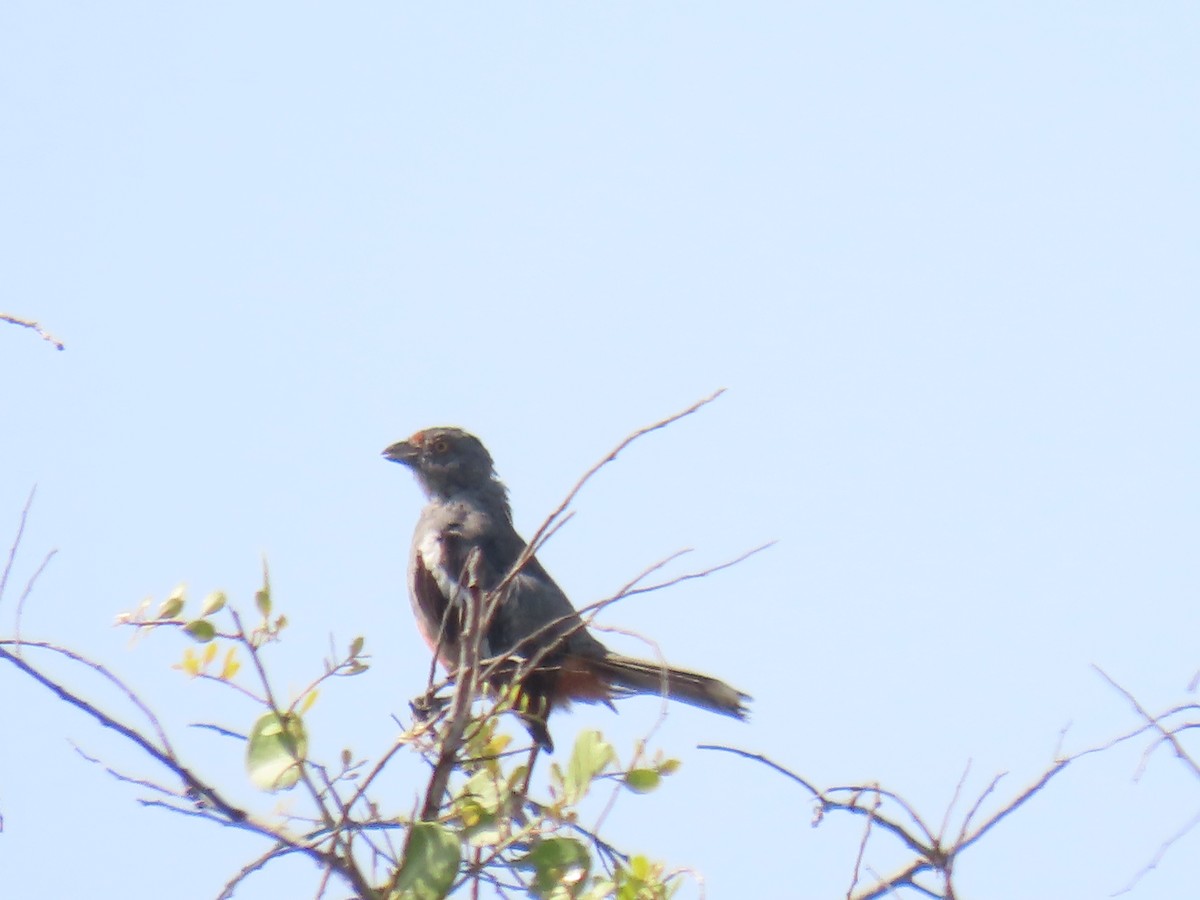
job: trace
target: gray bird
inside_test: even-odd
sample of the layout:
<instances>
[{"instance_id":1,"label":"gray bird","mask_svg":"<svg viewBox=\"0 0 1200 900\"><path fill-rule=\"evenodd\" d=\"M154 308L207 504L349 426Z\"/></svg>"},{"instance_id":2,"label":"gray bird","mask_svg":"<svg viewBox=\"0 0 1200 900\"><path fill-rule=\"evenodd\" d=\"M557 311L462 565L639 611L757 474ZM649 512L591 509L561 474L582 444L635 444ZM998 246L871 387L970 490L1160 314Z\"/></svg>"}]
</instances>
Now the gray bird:
<instances>
[{"instance_id":1,"label":"gray bird","mask_svg":"<svg viewBox=\"0 0 1200 900\"><path fill-rule=\"evenodd\" d=\"M410 597L420 634L450 674L458 667L462 613L468 598L468 564L477 587L487 596L507 577L527 545L514 528L505 486L498 480L490 454L476 437L456 427L430 427L384 449L383 457L411 468L428 499L414 531L408 576ZM570 601L534 557L508 583L482 638L483 658L505 658L511 664L492 678L498 687L519 673L524 724L538 745L553 750L546 723L549 713L574 701L611 703L612 698L630 694L665 694L672 699L739 719L746 719L749 696L710 676L613 653L588 631Z\"/></svg>"}]
</instances>

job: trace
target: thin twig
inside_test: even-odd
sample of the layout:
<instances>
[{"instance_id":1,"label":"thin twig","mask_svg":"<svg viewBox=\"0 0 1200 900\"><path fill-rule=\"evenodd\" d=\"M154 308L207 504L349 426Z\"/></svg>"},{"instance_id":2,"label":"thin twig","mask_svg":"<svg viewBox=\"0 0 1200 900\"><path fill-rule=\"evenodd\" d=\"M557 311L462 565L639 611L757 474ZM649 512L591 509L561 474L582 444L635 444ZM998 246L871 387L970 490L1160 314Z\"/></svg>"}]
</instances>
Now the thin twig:
<instances>
[{"instance_id":1,"label":"thin twig","mask_svg":"<svg viewBox=\"0 0 1200 900\"><path fill-rule=\"evenodd\" d=\"M33 330L36 333L44 340L54 345L57 350L61 351L65 349L65 345L61 341L45 330L35 321L25 319L14 316L10 314L0 313L0 321L6 322Z\"/></svg>"},{"instance_id":2,"label":"thin twig","mask_svg":"<svg viewBox=\"0 0 1200 900\"><path fill-rule=\"evenodd\" d=\"M1140 869L1124 887L1114 893L1114 897L1131 891L1150 871L1156 869L1173 845L1188 834L1200 824L1200 813L1198 813L1173 835L1162 843L1150 861Z\"/></svg>"},{"instance_id":3,"label":"thin twig","mask_svg":"<svg viewBox=\"0 0 1200 900\"><path fill-rule=\"evenodd\" d=\"M14 632L14 637L18 644L21 640L21 627L25 603L35 584L57 552L57 549L51 549L43 559L41 563L31 576L28 581L18 600L15 617Z\"/></svg>"},{"instance_id":4,"label":"thin twig","mask_svg":"<svg viewBox=\"0 0 1200 900\"><path fill-rule=\"evenodd\" d=\"M947 806L941 826L938 832L938 837L940 841L945 835L949 826L950 817L960 798L971 769L972 762L969 758L957 783L950 802Z\"/></svg>"},{"instance_id":5,"label":"thin twig","mask_svg":"<svg viewBox=\"0 0 1200 900\"><path fill-rule=\"evenodd\" d=\"M16 556L22 540L31 506L36 493L36 484L31 489L21 513L16 534L10 549L4 569L0 573L0 601L2 601L9 576L13 568Z\"/></svg>"},{"instance_id":6,"label":"thin twig","mask_svg":"<svg viewBox=\"0 0 1200 900\"><path fill-rule=\"evenodd\" d=\"M635 441L648 434L661 429L695 412L717 399L726 390L722 388L685 409L631 433L604 457L587 470L568 493L566 497L548 517L529 542L530 556L535 552L550 528L570 505L584 486L599 470L615 460L622 451Z\"/></svg>"},{"instance_id":7,"label":"thin twig","mask_svg":"<svg viewBox=\"0 0 1200 900\"><path fill-rule=\"evenodd\" d=\"M226 883L216 900L230 900L233 896L236 889L248 876L262 869L272 860L296 851L292 848L281 845L277 845L246 865Z\"/></svg>"},{"instance_id":8,"label":"thin twig","mask_svg":"<svg viewBox=\"0 0 1200 900\"><path fill-rule=\"evenodd\" d=\"M859 806L855 800L848 802L835 800L828 797L828 792L821 791L805 779L763 755L724 745L700 744L697 749L726 752L761 763L799 784L826 808L837 809L864 816L870 812L866 807ZM926 856L930 849L913 837L901 826L884 817L876 815L875 820L879 825L895 835L912 850L922 856ZM863 786L856 789L840 788L831 790L855 790L858 795L869 792L895 799L891 793L877 788Z\"/></svg>"},{"instance_id":9,"label":"thin twig","mask_svg":"<svg viewBox=\"0 0 1200 900\"><path fill-rule=\"evenodd\" d=\"M882 797L876 792L875 800L867 817L853 867L851 883L846 894L847 900L851 900L855 888L859 882L862 865L871 833L872 824L882 802Z\"/></svg>"},{"instance_id":10,"label":"thin twig","mask_svg":"<svg viewBox=\"0 0 1200 900\"><path fill-rule=\"evenodd\" d=\"M471 704L477 692L479 677L479 657L482 635L480 624L484 600L480 586L478 572L480 556L476 549L466 563L469 569L467 600L463 617L463 627L459 643L459 657L455 691L447 725L441 736L441 750L423 802L420 818L424 821L432 821L436 819L452 771L456 764L457 756L469 717Z\"/></svg>"},{"instance_id":11,"label":"thin twig","mask_svg":"<svg viewBox=\"0 0 1200 900\"><path fill-rule=\"evenodd\" d=\"M637 430L626 437L603 458L591 466L571 489L563 500L546 518L530 540L509 571L494 590L498 592L504 591L536 554L544 543L561 525L560 520L581 490L599 470L615 460L622 451L639 438L666 427L674 422L694 413L706 405L714 401L724 392L723 388L683 410Z\"/></svg>"},{"instance_id":12,"label":"thin twig","mask_svg":"<svg viewBox=\"0 0 1200 900\"><path fill-rule=\"evenodd\" d=\"M21 655L16 652L21 647L31 647L44 650L64 657L76 663L91 669L117 688L147 719L166 755L175 758L174 750L158 718L133 690L105 666L66 648L45 642L28 640L20 642L0 639L0 647L9 646L14 647L14 655Z\"/></svg>"},{"instance_id":13,"label":"thin twig","mask_svg":"<svg viewBox=\"0 0 1200 900\"><path fill-rule=\"evenodd\" d=\"M1163 739L1170 744L1176 755L1191 771L1195 776L1200 777L1200 766L1187 752L1175 734L1162 726L1160 717L1155 717L1141 705L1133 695L1097 666L1092 666L1112 687L1123 695L1147 724L1159 732Z\"/></svg>"}]
</instances>

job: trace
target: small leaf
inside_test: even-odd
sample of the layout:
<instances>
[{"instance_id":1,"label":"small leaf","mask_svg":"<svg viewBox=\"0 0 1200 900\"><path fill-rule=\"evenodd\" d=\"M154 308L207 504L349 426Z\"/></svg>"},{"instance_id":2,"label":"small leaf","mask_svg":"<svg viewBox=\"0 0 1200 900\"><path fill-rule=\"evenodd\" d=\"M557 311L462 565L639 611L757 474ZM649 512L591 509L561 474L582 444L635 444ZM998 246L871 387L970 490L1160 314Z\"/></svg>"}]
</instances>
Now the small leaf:
<instances>
[{"instance_id":1,"label":"small leaf","mask_svg":"<svg viewBox=\"0 0 1200 900\"><path fill-rule=\"evenodd\" d=\"M486 770L479 770L466 781L459 793L459 797L470 803L477 805L489 813L495 813L499 811L503 798L501 792L501 785L497 780L494 775Z\"/></svg>"},{"instance_id":2,"label":"small leaf","mask_svg":"<svg viewBox=\"0 0 1200 900\"><path fill-rule=\"evenodd\" d=\"M491 757L499 756L508 746L511 742L512 738L510 735L502 733L496 733L485 744L481 755Z\"/></svg>"},{"instance_id":3,"label":"small leaf","mask_svg":"<svg viewBox=\"0 0 1200 900\"><path fill-rule=\"evenodd\" d=\"M473 827L478 824L485 816L486 812L480 804L472 800L466 800L459 804L457 808L457 813L463 824L468 829Z\"/></svg>"},{"instance_id":4,"label":"small leaf","mask_svg":"<svg viewBox=\"0 0 1200 900\"><path fill-rule=\"evenodd\" d=\"M525 763L515 767L508 777L506 782L508 791L511 793L516 791L518 786L524 783L528 772L528 767Z\"/></svg>"},{"instance_id":5,"label":"small leaf","mask_svg":"<svg viewBox=\"0 0 1200 900\"><path fill-rule=\"evenodd\" d=\"M215 633L215 628L210 621L202 619L196 619L184 626L184 631L188 633L195 641L202 643L206 643L214 639Z\"/></svg>"},{"instance_id":6,"label":"small leaf","mask_svg":"<svg viewBox=\"0 0 1200 900\"><path fill-rule=\"evenodd\" d=\"M564 792L564 800L568 803L574 803L585 795L593 779L601 773L615 758L615 752L610 744L604 741L600 732L596 730L584 730L577 739L563 780Z\"/></svg>"},{"instance_id":7,"label":"small leaf","mask_svg":"<svg viewBox=\"0 0 1200 900\"><path fill-rule=\"evenodd\" d=\"M365 640L363 636L358 636L350 644L348 657L352 659L360 654L363 648Z\"/></svg>"},{"instance_id":8,"label":"small leaf","mask_svg":"<svg viewBox=\"0 0 1200 900\"><path fill-rule=\"evenodd\" d=\"M664 761L656 765L657 771L664 776L668 776L675 773L681 767L681 761L673 758Z\"/></svg>"},{"instance_id":9,"label":"small leaf","mask_svg":"<svg viewBox=\"0 0 1200 900\"><path fill-rule=\"evenodd\" d=\"M226 654L222 668L220 678L227 681L232 679L239 670L241 666L240 662L236 659L236 646L230 646Z\"/></svg>"},{"instance_id":10,"label":"small leaf","mask_svg":"<svg viewBox=\"0 0 1200 900\"><path fill-rule=\"evenodd\" d=\"M200 663L198 658L192 648L188 647L184 651L182 659L179 666L185 673L191 677L198 676L200 669Z\"/></svg>"},{"instance_id":11,"label":"small leaf","mask_svg":"<svg viewBox=\"0 0 1200 900\"><path fill-rule=\"evenodd\" d=\"M217 643L209 642L202 655L202 667L206 667L210 665L215 658L218 648Z\"/></svg>"},{"instance_id":12,"label":"small leaf","mask_svg":"<svg viewBox=\"0 0 1200 900\"><path fill-rule=\"evenodd\" d=\"M246 767L252 782L261 789L273 792L289 788L296 784L300 776L300 763L307 755L307 736L301 717L295 713L278 714L270 711L259 718L254 725L247 743Z\"/></svg>"},{"instance_id":13,"label":"small leaf","mask_svg":"<svg viewBox=\"0 0 1200 900\"><path fill-rule=\"evenodd\" d=\"M319 692L318 690L314 689L305 696L301 704L299 711L301 715L307 714L315 703L317 699Z\"/></svg>"},{"instance_id":14,"label":"small leaf","mask_svg":"<svg viewBox=\"0 0 1200 900\"><path fill-rule=\"evenodd\" d=\"M272 605L268 566L265 557L263 563L263 580L262 587L255 593L255 600L256 606L265 621L270 618Z\"/></svg>"},{"instance_id":15,"label":"small leaf","mask_svg":"<svg viewBox=\"0 0 1200 900\"><path fill-rule=\"evenodd\" d=\"M444 826L431 822L421 822L412 824L403 860L394 883L394 890L389 893L389 900L439 900L446 896L457 875L461 856L460 842L454 832Z\"/></svg>"},{"instance_id":16,"label":"small leaf","mask_svg":"<svg viewBox=\"0 0 1200 900\"><path fill-rule=\"evenodd\" d=\"M611 896L618 900L665 900L674 892L661 881L663 868L660 864L652 863L646 856L636 855L629 859L626 866L617 865L614 873L617 890Z\"/></svg>"},{"instance_id":17,"label":"small leaf","mask_svg":"<svg viewBox=\"0 0 1200 900\"><path fill-rule=\"evenodd\" d=\"M551 838L539 842L521 861L522 867L532 868L535 872L532 885L533 892L540 897L546 897L557 888L564 887L571 889L585 881L590 868L591 860L586 847L580 842L572 838Z\"/></svg>"},{"instance_id":18,"label":"small leaf","mask_svg":"<svg viewBox=\"0 0 1200 900\"><path fill-rule=\"evenodd\" d=\"M199 616L204 617L212 614L220 610L226 605L227 599L225 592L217 590L210 593L205 599L202 604Z\"/></svg>"},{"instance_id":19,"label":"small leaf","mask_svg":"<svg viewBox=\"0 0 1200 900\"><path fill-rule=\"evenodd\" d=\"M660 773L652 769L643 769L630 770L625 776L624 781L626 787L635 793L644 794L652 791L659 786L661 779Z\"/></svg>"},{"instance_id":20,"label":"small leaf","mask_svg":"<svg viewBox=\"0 0 1200 900\"><path fill-rule=\"evenodd\" d=\"M172 619L177 617L182 610L185 604L186 584L180 584L168 596L161 605L158 612L158 618L163 619Z\"/></svg>"}]
</instances>

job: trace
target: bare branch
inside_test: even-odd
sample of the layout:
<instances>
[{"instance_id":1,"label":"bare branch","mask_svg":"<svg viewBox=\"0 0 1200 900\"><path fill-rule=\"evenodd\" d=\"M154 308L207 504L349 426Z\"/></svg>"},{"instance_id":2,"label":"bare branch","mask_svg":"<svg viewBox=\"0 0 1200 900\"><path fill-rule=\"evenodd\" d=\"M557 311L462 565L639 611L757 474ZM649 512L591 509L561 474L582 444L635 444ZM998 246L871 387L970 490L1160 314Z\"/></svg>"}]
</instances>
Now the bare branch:
<instances>
[{"instance_id":1,"label":"bare branch","mask_svg":"<svg viewBox=\"0 0 1200 900\"><path fill-rule=\"evenodd\" d=\"M281 845L277 845L246 865L227 882L216 900L230 900L233 896L236 889L248 876L260 870L273 860L296 851L295 849Z\"/></svg>"},{"instance_id":2,"label":"bare branch","mask_svg":"<svg viewBox=\"0 0 1200 900\"><path fill-rule=\"evenodd\" d=\"M0 647L13 646L15 656L20 647L31 647L41 649L64 657L76 663L90 668L118 689L146 718L167 755L174 758L174 751L157 717L129 686L103 665L65 648L42 641L32 641L0 640Z\"/></svg>"},{"instance_id":3,"label":"bare branch","mask_svg":"<svg viewBox=\"0 0 1200 900\"><path fill-rule=\"evenodd\" d=\"M637 430L626 437L603 458L592 466L576 483L563 500L550 514L534 534L507 574L495 588L496 593L503 592L536 554L545 542L564 522L560 521L575 498L586 484L601 469L615 460L622 451L636 440L650 433L666 427L674 422L692 414L718 398L724 392L722 388L684 410Z\"/></svg>"},{"instance_id":4,"label":"bare branch","mask_svg":"<svg viewBox=\"0 0 1200 900\"><path fill-rule=\"evenodd\" d=\"M0 313L0 320L8 323L27 328L32 330L44 340L54 345L57 350L61 351L65 349L65 345L61 341L45 330L35 321L25 319L14 316L10 314Z\"/></svg>"},{"instance_id":5,"label":"bare branch","mask_svg":"<svg viewBox=\"0 0 1200 900\"><path fill-rule=\"evenodd\" d=\"M859 881L863 862L871 833L871 827L882 801L882 797L876 793L874 802L867 816L866 822L853 866L851 882L846 894L847 900L851 900L855 888Z\"/></svg>"},{"instance_id":6,"label":"bare branch","mask_svg":"<svg viewBox=\"0 0 1200 900\"><path fill-rule=\"evenodd\" d=\"M478 573L479 561L478 551L473 551L468 561L468 601L465 605L462 635L459 644L459 666L455 674L456 686L448 722L441 736L441 751L428 787L420 815L423 822L436 820L451 773L455 767L469 716L471 704L478 690L480 655L482 637L481 622L482 610L485 600L480 589Z\"/></svg>"},{"instance_id":7,"label":"bare branch","mask_svg":"<svg viewBox=\"0 0 1200 900\"><path fill-rule=\"evenodd\" d=\"M17 531L10 549L4 569L0 573L0 601L2 601L7 583L14 564L16 555L20 546L24 533L32 503L36 493L36 484L30 491L21 513Z\"/></svg>"},{"instance_id":8,"label":"bare branch","mask_svg":"<svg viewBox=\"0 0 1200 900\"><path fill-rule=\"evenodd\" d=\"M944 838L949 826L949 822L952 812L957 805L968 777L971 769L972 762L969 758L957 783L950 802L947 806L938 834L939 840Z\"/></svg>"},{"instance_id":9,"label":"bare branch","mask_svg":"<svg viewBox=\"0 0 1200 900\"><path fill-rule=\"evenodd\" d=\"M599 470L615 460L622 451L639 438L658 430L694 413L715 400L726 390L722 388L705 398L693 404L684 410L637 430L626 437L602 459L596 463L582 476L560 504L548 517L529 542L530 556L534 554L546 535L547 531L567 509L584 486ZM519 570L522 564L515 567Z\"/></svg>"},{"instance_id":10,"label":"bare branch","mask_svg":"<svg viewBox=\"0 0 1200 900\"><path fill-rule=\"evenodd\" d=\"M606 604L635 595L657 591L688 581L705 577L735 566L760 553L774 546L778 541L772 540L745 552L733 559L701 570L684 574L655 584L642 587L630 587L609 600ZM681 551L677 556L689 551ZM676 557L669 557L668 561Z\"/></svg>"},{"instance_id":11,"label":"bare branch","mask_svg":"<svg viewBox=\"0 0 1200 900\"><path fill-rule=\"evenodd\" d=\"M1118 896L1130 891L1148 874L1155 869L1173 846L1177 842L1188 834L1200 824L1200 813L1198 813L1173 835L1162 843L1150 861L1139 870L1127 884L1112 896Z\"/></svg>"},{"instance_id":12,"label":"bare branch","mask_svg":"<svg viewBox=\"0 0 1200 900\"><path fill-rule=\"evenodd\" d=\"M1191 771L1195 776L1200 777L1200 765L1191 757L1178 739L1175 733L1165 728L1162 724L1162 717L1156 717L1143 707L1131 693L1119 684L1105 672L1097 666L1092 667L1116 690L1124 696L1139 715L1146 721L1147 725L1158 731L1164 741L1170 744L1175 754Z\"/></svg>"},{"instance_id":13,"label":"bare branch","mask_svg":"<svg viewBox=\"0 0 1200 900\"><path fill-rule=\"evenodd\" d=\"M193 791L233 823L251 822L249 815L227 801L213 788L198 778L185 767L180 764L168 750L160 748L135 730L118 721L48 677L22 659L0 646L0 658L11 663L48 689L66 703L82 711L103 727L117 732L175 774ZM278 837L270 829L263 826L260 831L272 837Z\"/></svg>"},{"instance_id":14,"label":"bare branch","mask_svg":"<svg viewBox=\"0 0 1200 900\"><path fill-rule=\"evenodd\" d=\"M19 597L15 616L14 635L15 640L19 643L21 639L21 626L25 603L37 581L57 553L57 549L52 549L46 554L41 563L28 580L24 589Z\"/></svg>"}]
</instances>

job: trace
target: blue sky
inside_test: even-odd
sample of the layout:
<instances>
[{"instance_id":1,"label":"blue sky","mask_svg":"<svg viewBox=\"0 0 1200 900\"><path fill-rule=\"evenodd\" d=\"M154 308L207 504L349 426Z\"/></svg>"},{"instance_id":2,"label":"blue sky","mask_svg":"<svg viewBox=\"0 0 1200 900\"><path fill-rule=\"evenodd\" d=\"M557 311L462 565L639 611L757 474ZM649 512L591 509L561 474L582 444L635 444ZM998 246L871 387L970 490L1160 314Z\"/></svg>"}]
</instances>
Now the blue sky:
<instances>
[{"instance_id":1,"label":"blue sky","mask_svg":"<svg viewBox=\"0 0 1200 900\"><path fill-rule=\"evenodd\" d=\"M293 633L272 660L284 684L302 686L329 644L365 633L373 671L322 696L310 723L318 749L379 752L426 675L427 657L410 619L402 571L421 495L406 472L378 458L383 446L427 424L460 424L483 437L512 493L518 526L531 533L585 469L627 433L724 386L729 392L705 411L636 445L589 485L541 559L581 606L605 596L649 564L685 546L696 550L673 571L720 562L770 539L778 545L734 570L615 606L603 621L651 636L673 662L718 673L756 697L748 726L677 708L655 740L685 765L656 795L621 800L607 828L613 842L703 872L708 897L845 895L860 825L832 820L813 830L808 799L760 766L693 748L714 741L764 753L821 785L880 781L938 823L969 759L968 796L1005 771L996 799L1012 795L1051 763L1058 740L1076 750L1137 724L1128 707L1090 668L1097 664L1154 708L1181 702L1200 661L1198 256L1200 69L1192 4L509 4L486 6L11 2L0 11L0 309L39 320L68 344L62 354L19 328L0 328L5 437L0 453L0 534L10 535L31 485L39 492L16 576L18 588L50 547L60 551L27 606L24 631L89 652L129 678L174 725L251 713L169 669L181 647L158 639L131 649L112 617L185 581L197 595L219 586L248 606L264 552ZM9 671L0 694L0 864L11 896L51 896L67 882L96 896L208 898L261 847L243 836L136 806L133 792L82 761L67 741L137 771L142 761ZM961 887L976 898L1105 896L1121 888L1196 811L1200 784L1161 752L1134 783L1143 744L1084 761L960 860ZM621 748L654 723L653 700L559 716L556 738L596 724ZM1181 897L1195 884L1193 833L1129 897ZM278 896L315 886L313 871L293 862L248 881L243 896ZM241 768L227 742L192 734L186 750L212 775L237 785ZM396 770L396 808L410 807L422 770ZM897 862L883 847L866 861L882 873Z\"/></svg>"}]
</instances>

